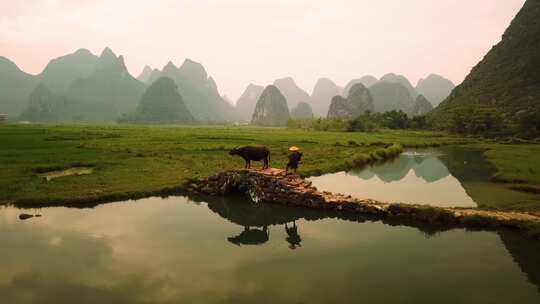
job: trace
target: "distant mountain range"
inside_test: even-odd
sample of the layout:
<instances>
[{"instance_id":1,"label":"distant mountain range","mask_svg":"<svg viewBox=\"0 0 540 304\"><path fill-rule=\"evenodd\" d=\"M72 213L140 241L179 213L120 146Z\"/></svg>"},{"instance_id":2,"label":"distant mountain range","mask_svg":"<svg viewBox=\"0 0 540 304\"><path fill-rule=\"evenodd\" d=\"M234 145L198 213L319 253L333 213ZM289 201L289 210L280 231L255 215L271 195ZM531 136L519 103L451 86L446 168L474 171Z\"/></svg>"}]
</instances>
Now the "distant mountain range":
<instances>
[{"instance_id":1,"label":"distant mountain range","mask_svg":"<svg viewBox=\"0 0 540 304\"><path fill-rule=\"evenodd\" d=\"M242 120L247 121L251 121L256 104L265 87L253 84L250 84L239 98L236 103L236 109Z\"/></svg>"},{"instance_id":2,"label":"distant mountain range","mask_svg":"<svg viewBox=\"0 0 540 304\"><path fill-rule=\"evenodd\" d=\"M492 125L504 124L510 129L528 127L535 133L540 133L540 0L527 0L504 34L501 39L471 71L464 81L456 87L451 81L439 75L431 74L419 81L415 87L402 75L389 73L379 79L369 75L350 80L343 89L327 77L319 79L310 95L290 77L278 79L270 86L249 85L234 107L222 97L213 78L208 75L203 65L187 58L179 68L170 62L160 70L146 67L136 79L127 70L123 56L118 56L108 47L98 56L85 49L51 60L42 72L36 75L25 73L15 63L4 57L0 57L0 113L7 113L10 119L40 122L112 122L134 113L146 113L146 119L157 114L149 109L153 106L175 112L165 117L166 121L189 121L193 119L204 122L249 121L263 125L283 125L291 113L296 117L310 117L312 111L315 117L322 117L331 112L333 117L353 117L363 110L386 111L401 110L412 116L430 113L427 118L439 128L446 128L452 122L466 131L471 128L490 129ZM159 78L159 85L152 87ZM462 116L469 116L466 122ZM267 110L274 114L265 114Z\"/></svg>"},{"instance_id":3,"label":"distant mountain range","mask_svg":"<svg viewBox=\"0 0 540 304\"><path fill-rule=\"evenodd\" d=\"M381 78L379 82L381 82L396 83L401 85L406 88L410 95L413 99L417 97L418 93L413 87L409 80L404 76L395 74L393 73L388 73Z\"/></svg>"},{"instance_id":4,"label":"distant mountain range","mask_svg":"<svg viewBox=\"0 0 540 304\"><path fill-rule=\"evenodd\" d=\"M114 122L123 115L134 112L145 89L156 80L164 76L168 77L176 83L179 93L190 112L198 121L215 122L235 121L240 118L233 106L222 98L212 77L208 77L202 64L187 59L179 69L170 62L161 70L146 67L137 79L130 75L125 65L123 56L116 56L111 49L105 48L99 57L84 48L73 53L51 60L41 74L31 75L21 71L12 61L0 56L0 113L5 113L14 118L44 122L52 121L57 122Z\"/></svg>"},{"instance_id":5,"label":"distant mountain range","mask_svg":"<svg viewBox=\"0 0 540 304\"><path fill-rule=\"evenodd\" d=\"M404 76L392 73L388 73L379 80L375 76L368 75L349 81L343 89L330 79L321 77L316 83L310 96L296 84L293 78L288 77L275 80L274 84L284 96L291 112L291 116L296 118L293 111L298 103L306 103L311 107L314 117L327 117L334 96L342 96L344 99L335 99L335 104L332 112L334 117L347 117L356 114L352 113L347 114L343 111L348 108L346 100L352 87L357 84L361 84L370 90L373 99L374 111L381 112L396 110L401 110L412 116L425 114L443 99L447 97L455 86L451 81L434 73L419 81L417 86L413 87L409 80ZM258 98L264 87L250 84L236 103L236 109L245 121L249 121ZM434 99L432 103L430 98Z\"/></svg>"},{"instance_id":6,"label":"distant mountain range","mask_svg":"<svg viewBox=\"0 0 540 304\"><path fill-rule=\"evenodd\" d=\"M80 49L73 53L51 60L42 72L38 76L39 81L43 82L47 87L54 91L58 92L67 90L71 83L77 79L89 77L94 71L97 63L100 58L89 51L85 49ZM110 55L115 57L110 49L105 49L103 52L104 55Z\"/></svg>"},{"instance_id":7,"label":"distant mountain range","mask_svg":"<svg viewBox=\"0 0 540 304\"><path fill-rule=\"evenodd\" d=\"M155 70L151 68L151 67L147 65L147 67L146 65L141 73L137 78L140 81L144 83L149 83L151 78L155 80L155 79L160 78L156 75L159 73L159 70L155 69Z\"/></svg>"},{"instance_id":8,"label":"distant mountain range","mask_svg":"<svg viewBox=\"0 0 540 304\"><path fill-rule=\"evenodd\" d=\"M98 56L84 49L51 60L39 75L31 75L23 72L7 58L0 57L0 113L7 113L11 119L46 122L113 122L127 114L134 113L145 90L154 82L164 76L173 80L184 104L195 120L204 122L251 121L257 103L265 87L251 83L234 106L221 96L214 80L200 63L187 59L178 67L171 61L160 70L147 65L136 79L127 70L123 56L118 56L108 47ZM424 95L430 103L435 104L447 96L453 86L451 82L440 76L431 74L425 79L420 80L415 89L404 76L390 73L378 80L373 76L368 75L352 80L343 88L327 78L319 79L313 89L311 95L297 85L293 78L287 77L275 80L273 84L284 97L290 113L298 117L309 117L311 111L315 117L326 117L332 99L339 95L347 98L352 87L358 83L372 91L374 111L411 108L419 94ZM408 98L398 86L404 87L408 93ZM422 110L428 108L423 100Z\"/></svg>"},{"instance_id":9,"label":"distant mountain range","mask_svg":"<svg viewBox=\"0 0 540 304\"><path fill-rule=\"evenodd\" d=\"M22 71L10 60L4 57L0 57L0 113L4 113L13 116L19 115L25 110L29 103L30 94L34 88L36 88L39 83L37 77L26 73Z\"/></svg>"},{"instance_id":10,"label":"distant mountain range","mask_svg":"<svg viewBox=\"0 0 540 304\"><path fill-rule=\"evenodd\" d=\"M341 95L341 91L337 85L331 80L327 78L320 78L316 83L313 90L311 97L312 106L313 114L317 117L326 117L330 106L331 101L334 96Z\"/></svg>"},{"instance_id":11,"label":"distant mountain range","mask_svg":"<svg viewBox=\"0 0 540 304\"><path fill-rule=\"evenodd\" d=\"M455 87L455 84L451 81L441 76L435 74L431 74L427 77L419 80L415 88L416 92L423 95L426 99L430 101L434 107L438 106L445 98L447 98Z\"/></svg>"},{"instance_id":12,"label":"distant mountain range","mask_svg":"<svg viewBox=\"0 0 540 304\"><path fill-rule=\"evenodd\" d=\"M122 56L117 56L107 47L98 57L85 50L79 50L74 53L52 60L41 74L31 77L34 88L27 87L23 89L19 89L16 95L22 96L18 105L18 110L10 113L14 115L21 114L20 119L41 122L67 122L72 121L105 122L115 121L121 114L130 112L134 110L140 97L144 90L145 85L134 78L128 73ZM10 98L2 94L1 98Z\"/></svg>"},{"instance_id":13,"label":"distant mountain range","mask_svg":"<svg viewBox=\"0 0 540 304\"><path fill-rule=\"evenodd\" d=\"M371 75L367 75L360 78L354 79L348 82L344 89L342 93L341 93L343 97L348 97L350 89L356 84L360 83L364 85L367 88L371 87L371 86L377 82L378 82L377 78Z\"/></svg>"},{"instance_id":14,"label":"distant mountain range","mask_svg":"<svg viewBox=\"0 0 540 304\"><path fill-rule=\"evenodd\" d=\"M311 98L309 94L298 86L294 80L294 79L290 77L282 78L274 81L274 86L276 86L285 97L287 101L289 109L295 108L298 103L302 102L311 103Z\"/></svg>"},{"instance_id":15,"label":"distant mountain range","mask_svg":"<svg viewBox=\"0 0 540 304\"><path fill-rule=\"evenodd\" d=\"M105 48L95 63L93 70L89 76L76 79L72 81L65 92L69 110L64 118L65 120L76 121L103 122L115 121L123 114L133 112L139 100L145 89L145 85L130 75L125 65L123 56L117 56L109 48Z\"/></svg>"},{"instance_id":16,"label":"distant mountain range","mask_svg":"<svg viewBox=\"0 0 540 304\"><path fill-rule=\"evenodd\" d=\"M172 62L167 63L161 71L156 69L152 70L145 68L138 79L146 80L145 84L150 84L161 77L167 77L174 80L183 99L187 107L196 119L200 121L216 122L235 121L240 119L240 117L232 105L223 99L219 93L217 86L213 78L208 76L206 71L200 63L187 59L180 67L176 67Z\"/></svg>"}]
</instances>

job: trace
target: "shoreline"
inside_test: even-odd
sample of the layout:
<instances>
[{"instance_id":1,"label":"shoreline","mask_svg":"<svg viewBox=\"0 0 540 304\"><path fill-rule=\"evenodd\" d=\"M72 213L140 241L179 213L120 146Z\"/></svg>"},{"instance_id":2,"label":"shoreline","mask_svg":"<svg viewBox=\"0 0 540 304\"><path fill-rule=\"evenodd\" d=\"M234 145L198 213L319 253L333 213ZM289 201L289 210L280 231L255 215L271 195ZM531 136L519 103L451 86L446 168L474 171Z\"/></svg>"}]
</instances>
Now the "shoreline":
<instances>
[{"instance_id":1,"label":"shoreline","mask_svg":"<svg viewBox=\"0 0 540 304\"><path fill-rule=\"evenodd\" d=\"M281 169L268 169L263 171L247 170L234 170L224 171L205 179L195 181L189 185L189 191L196 195L225 196L235 193L246 193L254 203L271 204L317 209L327 211L334 211L373 216L382 219L392 219L430 224L436 226L463 228L484 228L488 229L509 228L518 230L540 240L540 215L529 212L500 211L472 208L447 208L422 205L395 203L385 203L370 199L357 199L347 195L332 193L318 190L302 177L298 175L284 175Z\"/></svg>"},{"instance_id":2,"label":"shoreline","mask_svg":"<svg viewBox=\"0 0 540 304\"><path fill-rule=\"evenodd\" d=\"M427 205L396 203L386 203L371 199L359 199L353 198L349 195L337 194L324 191L320 192L300 175L289 175L285 183L303 189L307 189L310 195L318 196L323 198L323 202L315 203L311 200L261 200L260 203L268 203L291 207L319 210L330 216L337 214L341 217L360 216L370 220L379 220L385 223L412 226L426 225L441 231L458 228L478 230L494 230L507 228L521 232L535 239L540 241L540 214L533 212L501 211L482 208L474 208L452 207L446 208ZM79 208L93 208L102 204L136 200L154 197L166 198L172 196L184 196L197 201L206 201L218 197L226 197L229 192L223 190L223 176L227 176L225 180L231 181L230 175L251 175L257 178L266 177L275 178L275 172L281 175L282 169L270 169L270 175L266 171L248 170L242 169L223 171L206 179L192 180L180 186L164 188L156 191L138 192L130 192L67 200L53 200L45 203L40 200L34 200L9 202L0 202L0 205L12 206L21 209L56 207ZM212 188L201 189L209 183L221 180L222 184L215 184ZM253 193L247 195L253 199ZM233 190L235 194L242 191Z\"/></svg>"}]
</instances>

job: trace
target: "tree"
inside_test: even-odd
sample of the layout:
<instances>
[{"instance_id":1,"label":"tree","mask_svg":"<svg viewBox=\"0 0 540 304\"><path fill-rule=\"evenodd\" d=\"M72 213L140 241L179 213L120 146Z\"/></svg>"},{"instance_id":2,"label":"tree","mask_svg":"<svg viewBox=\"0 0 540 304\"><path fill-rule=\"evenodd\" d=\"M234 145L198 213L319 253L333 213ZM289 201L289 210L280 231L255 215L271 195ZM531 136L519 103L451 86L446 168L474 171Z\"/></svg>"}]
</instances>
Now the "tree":
<instances>
[{"instance_id":1,"label":"tree","mask_svg":"<svg viewBox=\"0 0 540 304\"><path fill-rule=\"evenodd\" d=\"M406 113L400 110L399 111L393 110L392 111L386 112L382 114L382 122L384 127L392 129L405 129L408 127L409 121L408 117Z\"/></svg>"},{"instance_id":2,"label":"tree","mask_svg":"<svg viewBox=\"0 0 540 304\"><path fill-rule=\"evenodd\" d=\"M503 117L497 109L493 107L476 105L474 106L464 106L453 110L447 123L447 129L450 131L462 134L470 134L474 135L479 134L495 134L503 130L504 126Z\"/></svg>"}]
</instances>

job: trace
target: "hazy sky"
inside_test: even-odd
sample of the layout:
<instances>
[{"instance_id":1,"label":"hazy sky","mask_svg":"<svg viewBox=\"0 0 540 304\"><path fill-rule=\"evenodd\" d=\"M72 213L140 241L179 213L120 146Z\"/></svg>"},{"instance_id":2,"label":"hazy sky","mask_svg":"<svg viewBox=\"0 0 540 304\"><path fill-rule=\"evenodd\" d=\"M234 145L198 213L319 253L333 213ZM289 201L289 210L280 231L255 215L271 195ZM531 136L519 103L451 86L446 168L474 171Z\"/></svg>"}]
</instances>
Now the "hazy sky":
<instances>
[{"instance_id":1,"label":"hazy sky","mask_svg":"<svg viewBox=\"0 0 540 304\"><path fill-rule=\"evenodd\" d=\"M500 38L504 30L526 0L264 0L156 0L152 1L120 0L0 0L0 55L10 58L24 71L35 74L44 68L49 59L73 52L79 48L87 48L98 55L105 46L111 47L115 53L124 55L130 72L136 77L145 65L161 68L170 60L179 66L186 57L201 62L216 81L221 92L235 100L250 82L265 85L280 77L291 76L310 93L318 77L329 77L341 86L351 79L370 74L379 77L390 71L407 76L415 84L418 79L432 72L445 76L457 83L461 82L471 69Z\"/></svg>"}]
</instances>

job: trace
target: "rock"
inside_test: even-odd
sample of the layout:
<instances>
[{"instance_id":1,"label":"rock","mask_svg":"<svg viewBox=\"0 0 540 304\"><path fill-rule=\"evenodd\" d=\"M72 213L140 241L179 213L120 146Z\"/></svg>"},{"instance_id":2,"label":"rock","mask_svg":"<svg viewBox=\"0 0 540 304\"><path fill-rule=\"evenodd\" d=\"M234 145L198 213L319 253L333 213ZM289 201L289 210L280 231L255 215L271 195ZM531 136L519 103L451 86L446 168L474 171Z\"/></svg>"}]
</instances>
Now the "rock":
<instances>
[{"instance_id":1,"label":"rock","mask_svg":"<svg viewBox=\"0 0 540 304\"><path fill-rule=\"evenodd\" d=\"M356 84L351 87L347 99L351 106L355 117L363 114L367 111L374 111L373 97L368 89L362 84Z\"/></svg>"},{"instance_id":2,"label":"rock","mask_svg":"<svg viewBox=\"0 0 540 304\"><path fill-rule=\"evenodd\" d=\"M415 102L413 106L407 113L411 116L419 116L424 115L428 113L433 110L433 105L422 95L418 95Z\"/></svg>"},{"instance_id":3,"label":"rock","mask_svg":"<svg viewBox=\"0 0 540 304\"><path fill-rule=\"evenodd\" d=\"M272 85L268 85L261 95L256 105L251 122L256 125L263 126L285 126L289 118L289 112L286 99L281 93L278 88Z\"/></svg>"},{"instance_id":4,"label":"rock","mask_svg":"<svg viewBox=\"0 0 540 304\"><path fill-rule=\"evenodd\" d=\"M174 81L170 78L166 77L161 77L149 86L141 98L134 115L130 117L128 116L121 120L125 122L144 123L159 123L163 124L172 123L186 123L195 122L194 118L184 103L182 97L179 93L178 88Z\"/></svg>"},{"instance_id":5,"label":"rock","mask_svg":"<svg viewBox=\"0 0 540 304\"><path fill-rule=\"evenodd\" d=\"M27 214L23 213L24 214L20 214L19 217L20 220L26 220L34 217L34 215Z\"/></svg>"},{"instance_id":6,"label":"rock","mask_svg":"<svg viewBox=\"0 0 540 304\"><path fill-rule=\"evenodd\" d=\"M350 90L347 99L340 96L335 96L331 102L327 117L337 119L353 119L363 114L367 111L374 111L373 99L369 90L363 84L357 83Z\"/></svg>"},{"instance_id":7,"label":"rock","mask_svg":"<svg viewBox=\"0 0 540 304\"><path fill-rule=\"evenodd\" d=\"M394 110L400 110L406 113L410 111L414 104L414 100L407 88L398 82L391 82L381 81L373 85L373 86L369 89L372 95L374 104L374 110L381 113Z\"/></svg>"},{"instance_id":8,"label":"rock","mask_svg":"<svg viewBox=\"0 0 540 304\"><path fill-rule=\"evenodd\" d=\"M299 102L291 111L291 116L296 119L310 119L314 117L314 114L311 107L308 103L304 102Z\"/></svg>"},{"instance_id":9,"label":"rock","mask_svg":"<svg viewBox=\"0 0 540 304\"><path fill-rule=\"evenodd\" d=\"M328 111L327 118L332 119L351 119L353 118L352 113L352 111L346 99L340 96L336 96L332 98L330 106Z\"/></svg>"}]
</instances>

